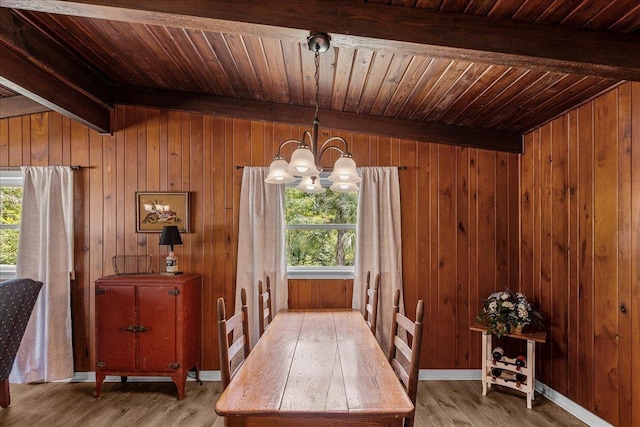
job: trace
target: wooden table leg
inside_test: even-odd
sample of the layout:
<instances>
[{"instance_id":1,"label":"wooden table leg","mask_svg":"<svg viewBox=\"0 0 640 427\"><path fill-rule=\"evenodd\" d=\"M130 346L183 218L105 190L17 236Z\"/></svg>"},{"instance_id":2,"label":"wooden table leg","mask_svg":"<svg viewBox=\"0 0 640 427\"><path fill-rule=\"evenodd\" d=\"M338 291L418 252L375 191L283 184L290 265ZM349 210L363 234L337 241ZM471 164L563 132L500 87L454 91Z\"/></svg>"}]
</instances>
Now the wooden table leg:
<instances>
[{"instance_id":1,"label":"wooden table leg","mask_svg":"<svg viewBox=\"0 0 640 427\"><path fill-rule=\"evenodd\" d=\"M535 342L532 340L527 340L527 365L529 369L530 374L527 380L527 405L528 409L532 409L532 402L535 398L535 383L536 379L535 374Z\"/></svg>"},{"instance_id":2,"label":"wooden table leg","mask_svg":"<svg viewBox=\"0 0 640 427\"><path fill-rule=\"evenodd\" d=\"M491 388L491 384L487 381L487 360L489 360L490 354L489 355L491 344L491 336L483 333L482 342L482 351L483 357L482 361L481 376L483 389L482 394L486 396L487 392L487 388Z\"/></svg>"}]
</instances>

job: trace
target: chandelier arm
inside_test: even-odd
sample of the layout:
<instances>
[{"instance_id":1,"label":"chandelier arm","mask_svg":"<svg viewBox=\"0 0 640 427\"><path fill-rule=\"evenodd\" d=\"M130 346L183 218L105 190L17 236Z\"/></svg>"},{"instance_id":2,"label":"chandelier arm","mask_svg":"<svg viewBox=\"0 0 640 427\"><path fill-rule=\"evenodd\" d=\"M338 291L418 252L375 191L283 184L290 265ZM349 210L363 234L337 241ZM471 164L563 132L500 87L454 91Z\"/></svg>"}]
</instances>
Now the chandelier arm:
<instances>
[{"instance_id":1,"label":"chandelier arm","mask_svg":"<svg viewBox=\"0 0 640 427\"><path fill-rule=\"evenodd\" d=\"M290 139L283 142L279 144L277 152L275 158L280 159L284 159L284 158L281 154L281 149L285 146L291 143L295 143L298 145L305 145L304 141L304 137L302 141L295 139Z\"/></svg>"},{"instance_id":2,"label":"chandelier arm","mask_svg":"<svg viewBox=\"0 0 640 427\"><path fill-rule=\"evenodd\" d=\"M342 148L336 146L332 146L340 150L342 151L340 152L349 151L349 147L347 141L343 138L339 136L335 136L330 138L323 142L319 149L320 155L324 152L327 148L332 147L331 143L334 141L339 141L343 143L344 145L344 149L340 149Z\"/></svg>"},{"instance_id":3,"label":"chandelier arm","mask_svg":"<svg viewBox=\"0 0 640 427\"><path fill-rule=\"evenodd\" d=\"M339 152L341 155L344 151L342 149L336 146L326 146L328 147L324 147L320 152L318 158L319 160L323 155L324 153L330 150L335 150Z\"/></svg>"}]
</instances>

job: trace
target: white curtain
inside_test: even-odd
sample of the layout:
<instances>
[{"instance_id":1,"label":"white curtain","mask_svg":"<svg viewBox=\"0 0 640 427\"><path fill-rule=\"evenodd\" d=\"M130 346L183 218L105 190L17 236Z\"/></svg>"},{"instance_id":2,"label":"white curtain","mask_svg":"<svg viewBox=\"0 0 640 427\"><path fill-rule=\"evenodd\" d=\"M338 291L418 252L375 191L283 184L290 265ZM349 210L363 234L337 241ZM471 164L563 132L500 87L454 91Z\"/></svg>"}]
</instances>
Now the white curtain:
<instances>
[{"instance_id":1,"label":"white curtain","mask_svg":"<svg viewBox=\"0 0 640 427\"><path fill-rule=\"evenodd\" d=\"M398 172L398 167L360 167L358 171L362 179L358 196L357 241L355 260L355 274L353 292L353 308L364 311L366 286L365 281L367 272L371 271L371 283L373 284L376 274L380 274L380 283L376 332L376 337L386 355L388 346L393 302L393 294L396 288L401 290L400 309L404 314L402 287L402 255L400 194Z\"/></svg>"},{"instance_id":2,"label":"white curtain","mask_svg":"<svg viewBox=\"0 0 640 427\"><path fill-rule=\"evenodd\" d=\"M71 325L70 286L70 273L73 268L73 171L68 167L22 167L24 178L22 212L17 260L17 276L31 278L44 283L20 346L10 377L11 383L25 383L39 381L53 381L71 378L74 372Z\"/></svg>"},{"instance_id":3,"label":"white curtain","mask_svg":"<svg viewBox=\"0 0 640 427\"><path fill-rule=\"evenodd\" d=\"M237 272L235 302L235 312L239 311L241 306L240 293L243 287L247 293L247 304L249 312L251 342L252 347L257 343L259 336L258 301L258 280L265 281L266 276L270 277L274 314L288 307L288 291L284 234L284 204L285 200L284 185L265 184L264 180L268 174L268 167L244 167L240 200Z\"/></svg>"}]
</instances>

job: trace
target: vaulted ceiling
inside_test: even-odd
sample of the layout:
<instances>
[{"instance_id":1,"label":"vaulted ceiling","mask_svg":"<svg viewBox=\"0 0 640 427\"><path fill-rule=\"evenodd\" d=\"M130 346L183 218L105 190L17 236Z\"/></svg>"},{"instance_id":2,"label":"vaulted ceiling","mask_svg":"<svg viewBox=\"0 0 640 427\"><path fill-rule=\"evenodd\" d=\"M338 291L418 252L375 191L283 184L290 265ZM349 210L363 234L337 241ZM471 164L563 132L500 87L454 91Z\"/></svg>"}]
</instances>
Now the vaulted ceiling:
<instances>
[{"instance_id":1,"label":"vaulted ceiling","mask_svg":"<svg viewBox=\"0 0 640 427\"><path fill-rule=\"evenodd\" d=\"M100 132L113 132L110 113L115 104L139 105L311 126L315 93L313 53L306 46L307 35L318 32L330 34L331 48L320 56L320 127L424 141L520 152L522 134L628 80L640 81L640 3L636 0L508 0L342 1L92 0L0 0L0 112L5 116L38 109L29 99L77 120Z\"/></svg>"}]
</instances>

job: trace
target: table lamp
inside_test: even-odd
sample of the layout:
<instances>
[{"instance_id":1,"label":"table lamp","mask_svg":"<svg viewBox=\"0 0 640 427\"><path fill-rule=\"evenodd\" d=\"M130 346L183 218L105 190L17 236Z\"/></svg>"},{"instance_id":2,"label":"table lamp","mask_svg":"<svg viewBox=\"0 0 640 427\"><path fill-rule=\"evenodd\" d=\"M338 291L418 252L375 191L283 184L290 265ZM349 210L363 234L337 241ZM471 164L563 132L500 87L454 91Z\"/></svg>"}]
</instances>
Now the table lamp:
<instances>
[{"instance_id":1,"label":"table lamp","mask_svg":"<svg viewBox=\"0 0 640 427\"><path fill-rule=\"evenodd\" d=\"M163 226L162 232L160 236L159 243L161 245L169 245L170 249L169 254L166 258L166 272L161 274L173 275L182 274L178 268L178 260L174 253L174 245L180 245L183 243L177 226Z\"/></svg>"}]
</instances>

